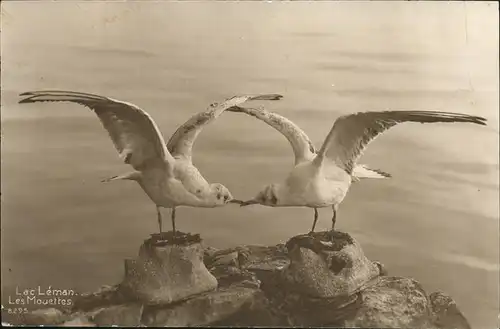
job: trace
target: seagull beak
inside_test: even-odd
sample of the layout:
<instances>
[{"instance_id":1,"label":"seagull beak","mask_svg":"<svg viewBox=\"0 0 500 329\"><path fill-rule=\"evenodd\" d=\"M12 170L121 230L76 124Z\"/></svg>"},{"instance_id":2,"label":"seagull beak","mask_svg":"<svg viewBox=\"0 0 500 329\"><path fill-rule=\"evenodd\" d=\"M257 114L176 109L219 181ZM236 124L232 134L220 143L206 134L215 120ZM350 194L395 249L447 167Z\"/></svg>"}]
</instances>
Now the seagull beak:
<instances>
[{"instance_id":1,"label":"seagull beak","mask_svg":"<svg viewBox=\"0 0 500 329\"><path fill-rule=\"evenodd\" d=\"M241 204L240 205L244 202L242 200L233 199L228 202L229 203Z\"/></svg>"},{"instance_id":2,"label":"seagull beak","mask_svg":"<svg viewBox=\"0 0 500 329\"><path fill-rule=\"evenodd\" d=\"M248 200L248 201L241 202L240 207L246 206L250 205L259 204L259 202L253 199L252 200Z\"/></svg>"}]
</instances>

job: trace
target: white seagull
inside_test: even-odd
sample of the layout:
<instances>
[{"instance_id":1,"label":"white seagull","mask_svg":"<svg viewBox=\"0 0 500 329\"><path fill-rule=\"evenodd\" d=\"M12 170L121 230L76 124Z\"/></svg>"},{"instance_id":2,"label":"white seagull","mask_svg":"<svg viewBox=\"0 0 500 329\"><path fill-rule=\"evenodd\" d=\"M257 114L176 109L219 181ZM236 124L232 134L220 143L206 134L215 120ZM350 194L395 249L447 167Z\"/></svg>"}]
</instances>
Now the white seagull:
<instances>
[{"instance_id":1,"label":"white seagull","mask_svg":"<svg viewBox=\"0 0 500 329\"><path fill-rule=\"evenodd\" d=\"M162 219L160 207L171 208L172 231L175 237L175 210L179 206L204 207L209 208L223 206L228 203L242 203L238 200L235 200L227 188L219 183L209 184L192 163L192 145L204 126L212 122L226 110L250 100L278 100L283 96L275 94L237 96L230 98L219 104L214 103L205 111L195 115L177 129L167 144L154 121L144 110L133 104L93 94L69 91L51 91L35 91L23 93L19 96L26 96L18 103L53 102L73 102L87 107L96 113L104 127L108 132L121 158L126 164L130 164L135 170L126 174L109 178L103 181L126 180L132 180L137 182L156 205L158 222L160 233L162 232Z\"/></svg>"},{"instance_id":2,"label":"white seagull","mask_svg":"<svg viewBox=\"0 0 500 329\"><path fill-rule=\"evenodd\" d=\"M228 111L244 113L260 119L283 134L291 144L295 155L295 164L285 181L281 183L268 185L251 200L243 202L241 206L256 204L274 207L301 206L314 208L314 219L311 231L313 233L318 217L317 208L332 206L333 211L332 224L332 232L335 227L337 208L346 195L352 182L362 178L383 178L389 175L377 170L370 169L363 165L357 165L357 161L369 143L386 130L402 122L432 123L437 122L465 122L486 125L486 119L481 117L463 114L429 111L397 111L363 112L342 116L337 119L326 138L320 150L316 151L306 134L299 127L289 120L275 113L269 112L261 108L245 108L237 106Z\"/></svg>"}]
</instances>

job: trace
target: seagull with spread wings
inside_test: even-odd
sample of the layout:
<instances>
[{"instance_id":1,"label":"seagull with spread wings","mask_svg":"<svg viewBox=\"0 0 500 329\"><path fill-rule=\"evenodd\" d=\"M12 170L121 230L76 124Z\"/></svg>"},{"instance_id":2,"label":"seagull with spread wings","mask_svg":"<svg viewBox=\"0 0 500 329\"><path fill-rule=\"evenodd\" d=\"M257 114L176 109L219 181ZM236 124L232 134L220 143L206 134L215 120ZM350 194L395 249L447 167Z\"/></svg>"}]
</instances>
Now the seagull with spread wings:
<instances>
[{"instance_id":1,"label":"seagull with spread wings","mask_svg":"<svg viewBox=\"0 0 500 329\"><path fill-rule=\"evenodd\" d=\"M481 117L462 114L431 111L398 111L364 112L341 116L334 123L321 148L317 151L307 136L299 127L289 120L278 114L269 112L262 108L245 108L237 106L228 110L232 112L244 113L263 121L284 135L291 145L295 155L295 162L294 167L284 182L268 185L251 200L243 202L241 206L256 204L274 207L299 206L314 208L314 218L311 232L314 231L318 217L317 208L321 208L331 206L333 210L332 225L334 231L338 206L343 200L347 193L352 182L362 178L378 178L389 177L386 173L356 164L358 160L369 143L386 130L400 123L407 122L429 123L444 122L460 122L486 125L486 119Z\"/></svg>"},{"instance_id":2,"label":"seagull with spread wings","mask_svg":"<svg viewBox=\"0 0 500 329\"><path fill-rule=\"evenodd\" d=\"M167 144L154 121L145 111L133 104L93 94L69 91L33 91L19 94L24 97L19 103L52 102L73 102L89 108L96 114L107 131L122 160L127 164L131 165L135 170L126 174L112 177L103 181L126 180L132 180L137 182L156 205L158 222L160 233L162 232L162 222L161 207L171 209L172 230L175 236L175 213L178 206L204 207L209 208L223 206L228 203L242 203L234 198L226 187L219 183L209 184L204 178L192 162L192 148L197 136L205 126L219 117L225 110L251 100L279 100L282 95L272 94L235 96L219 104L214 103L205 111L195 115L177 129Z\"/></svg>"}]
</instances>

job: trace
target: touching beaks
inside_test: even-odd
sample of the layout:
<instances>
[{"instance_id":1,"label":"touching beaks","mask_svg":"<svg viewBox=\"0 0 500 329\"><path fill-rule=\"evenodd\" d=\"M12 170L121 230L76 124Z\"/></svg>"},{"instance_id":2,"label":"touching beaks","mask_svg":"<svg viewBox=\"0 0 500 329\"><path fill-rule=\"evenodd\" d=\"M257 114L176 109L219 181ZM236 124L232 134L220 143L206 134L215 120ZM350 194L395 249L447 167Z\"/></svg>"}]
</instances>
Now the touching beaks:
<instances>
[{"instance_id":1,"label":"touching beaks","mask_svg":"<svg viewBox=\"0 0 500 329\"><path fill-rule=\"evenodd\" d=\"M245 201L240 203L240 207L256 204L259 204L259 202L253 199L251 200Z\"/></svg>"},{"instance_id":2,"label":"touching beaks","mask_svg":"<svg viewBox=\"0 0 500 329\"><path fill-rule=\"evenodd\" d=\"M229 203L241 204L240 205L244 202L242 200L233 199L228 202Z\"/></svg>"}]
</instances>

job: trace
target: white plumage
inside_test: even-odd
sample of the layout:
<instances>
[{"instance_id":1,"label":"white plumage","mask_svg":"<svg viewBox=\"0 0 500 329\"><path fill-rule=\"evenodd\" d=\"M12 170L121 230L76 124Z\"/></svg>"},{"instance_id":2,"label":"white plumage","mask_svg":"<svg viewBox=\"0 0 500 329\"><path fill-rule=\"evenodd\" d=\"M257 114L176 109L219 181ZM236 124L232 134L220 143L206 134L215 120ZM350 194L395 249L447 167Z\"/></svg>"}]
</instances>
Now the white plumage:
<instances>
[{"instance_id":1,"label":"white plumage","mask_svg":"<svg viewBox=\"0 0 500 329\"><path fill-rule=\"evenodd\" d=\"M124 162L131 165L135 170L126 174L109 178L103 181L109 181L126 179L137 181L145 192L156 205L160 233L162 229L162 220L160 207L173 209L171 215L173 230L175 235L175 211L177 206L208 207L215 207L222 206L228 203L242 203L238 200L235 200L227 188L219 183L209 184L192 163L192 146L203 127L212 122L226 110L250 100L278 100L282 97L276 94L235 96L219 104L213 104L205 111L197 114L192 117L177 130L166 144L161 133L152 118L143 110L133 104L93 94L69 91L50 91L25 92L19 95L24 97L19 103L52 102L72 102L86 106L96 113L103 126L107 131L121 158Z\"/></svg>"},{"instance_id":2,"label":"white plumage","mask_svg":"<svg viewBox=\"0 0 500 329\"><path fill-rule=\"evenodd\" d=\"M357 161L369 143L386 130L400 123L407 122L432 123L437 122L465 122L485 125L486 119L480 117L463 114L429 111L398 111L362 112L338 117L318 152L305 133L296 125L289 120L275 113L268 112L264 109L234 107L228 111L244 113L250 115L263 121L283 134L290 143L295 155L295 165L284 182L268 185L251 200L242 203L241 206L258 204L275 207L294 206L302 206L314 208L314 218L311 233L314 229L318 218L317 208L333 206L332 231L335 226L337 208L346 195L352 182L362 178L381 178L391 176L381 171L370 169L364 165L358 165Z\"/></svg>"}]
</instances>

